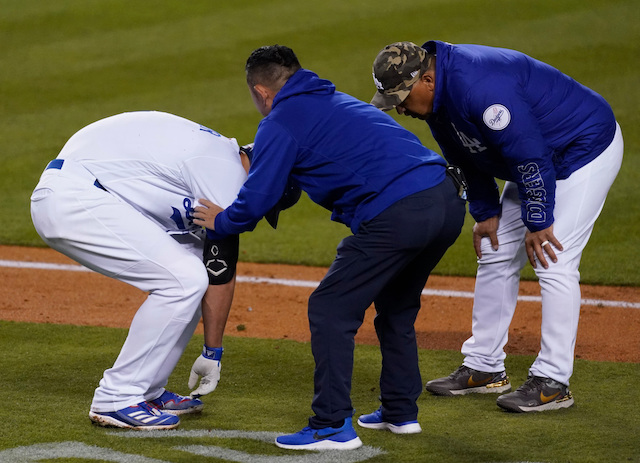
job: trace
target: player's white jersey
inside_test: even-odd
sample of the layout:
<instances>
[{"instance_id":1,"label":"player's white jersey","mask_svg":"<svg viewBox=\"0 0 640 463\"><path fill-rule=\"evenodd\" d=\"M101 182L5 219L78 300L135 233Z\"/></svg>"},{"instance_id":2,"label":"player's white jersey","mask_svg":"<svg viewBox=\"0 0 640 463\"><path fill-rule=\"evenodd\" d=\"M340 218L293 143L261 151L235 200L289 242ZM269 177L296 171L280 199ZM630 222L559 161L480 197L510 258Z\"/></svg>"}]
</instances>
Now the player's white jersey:
<instances>
[{"instance_id":1,"label":"player's white jersey","mask_svg":"<svg viewBox=\"0 0 640 463\"><path fill-rule=\"evenodd\" d=\"M170 233L187 233L201 228L192 223L192 211L198 199L205 198L224 208L228 207L234 200L246 177L239 155L239 147L235 139L225 137L206 127L175 115L159 112L144 111L120 114L100 120L83 128L71 137L59 154L59 159L80 164L90 172L107 191L129 204Z\"/></svg>"}]
</instances>

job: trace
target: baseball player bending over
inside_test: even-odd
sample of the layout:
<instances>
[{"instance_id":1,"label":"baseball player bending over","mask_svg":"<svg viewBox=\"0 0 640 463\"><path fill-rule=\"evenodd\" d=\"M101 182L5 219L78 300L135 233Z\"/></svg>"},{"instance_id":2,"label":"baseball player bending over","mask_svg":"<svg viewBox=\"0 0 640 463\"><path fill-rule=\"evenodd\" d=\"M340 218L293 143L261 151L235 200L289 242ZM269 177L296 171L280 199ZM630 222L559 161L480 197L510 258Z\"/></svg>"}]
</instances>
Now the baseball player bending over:
<instances>
[{"instance_id":1,"label":"baseball player bending over","mask_svg":"<svg viewBox=\"0 0 640 463\"><path fill-rule=\"evenodd\" d=\"M206 240L202 227L194 225L192 213L198 198L206 197L226 206L232 203L245 180L250 160L236 142L192 121L161 112L134 112L113 116L94 123L77 132L65 145L57 158L49 163L31 197L31 214L36 230L48 245L94 271L133 285L150 294L135 314L127 338L113 367L106 371L95 392L89 416L97 425L139 429L170 429L179 426L179 414L199 412L204 403L196 397L214 391L220 376L222 336L233 296L238 248L238 235L216 242ZM205 348L192 369L188 387L195 388L199 375L203 378L190 398L165 390L165 385L200 320L201 302L205 333Z\"/></svg>"},{"instance_id":2,"label":"baseball player bending over","mask_svg":"<svg viewBox=\"0 0 640 463\"><path fill-rule=\"evenodd\" d=\"M431 40L420 47L410 42L399 42L387 46L378 55L373 64L374 79L378 90L372 101L377 107L425 120L448 161L461 167L469 184L469 210L476 222L473 231L473 241L478 261L473 310L472 336L462 346L464 364L449 376L429 381L425 388L434 394L449 395L509 391L511 387L504 366L508 329L515 310L521 270L529 259L539 280L542 298L541 350L530 369L527 381L514 392L499 396L497 405L509 411L520 412L542 411L570 407L574 402L569 388L580 309L579 262L609 190L621 166L623 151L622 135L611 108L601 96L550 66L513 50L474 45L455 45ZM506 180L501 199L494 178Z\"/></svg>"}]
</instances>

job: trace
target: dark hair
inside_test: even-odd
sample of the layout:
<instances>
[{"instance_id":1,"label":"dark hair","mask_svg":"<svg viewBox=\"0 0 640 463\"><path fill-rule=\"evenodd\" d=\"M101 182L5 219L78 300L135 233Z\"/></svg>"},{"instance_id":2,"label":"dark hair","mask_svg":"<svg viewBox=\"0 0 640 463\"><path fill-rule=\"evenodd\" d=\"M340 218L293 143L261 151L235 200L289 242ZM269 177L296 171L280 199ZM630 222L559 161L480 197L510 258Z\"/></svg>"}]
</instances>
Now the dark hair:
<instances>
[{"instance_id":1,"label":"dark hair","mask_svg":"<svg viewBox=\"0 0 640 463\"><path fill-rule=\"evenodd\" d=\"M288 47L276 44L271 46L263 46L253 51L247 60L245 67L247 80L252 86L259 83L274 88L279 89L301 66L293 50Z\"/></svg>"}]
</instances>

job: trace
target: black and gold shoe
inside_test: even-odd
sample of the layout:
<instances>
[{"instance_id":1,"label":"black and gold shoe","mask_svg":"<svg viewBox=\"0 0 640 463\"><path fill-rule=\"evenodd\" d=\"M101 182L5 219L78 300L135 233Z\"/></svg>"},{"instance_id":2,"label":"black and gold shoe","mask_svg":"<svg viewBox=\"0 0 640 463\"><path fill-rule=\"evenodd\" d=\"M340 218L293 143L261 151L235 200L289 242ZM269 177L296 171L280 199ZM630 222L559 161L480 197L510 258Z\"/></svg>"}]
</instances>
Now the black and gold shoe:
<instances>
[{"instance_id":1,"label":"black and gold shoe","mask_svg":"<svg viewBox=\"0 0 640 463\"><path fill-rule=\"evenodd\" d=\"M498 372L484 372L472 369L463 365L447 377L437 379L427 382L425 386L426 390L436 395L450 396L463 395L474 393L501 393L511 390L511 385L508 377L504 371Z\"/></svg>"},{"instance_id":2,"label":"black and gold shoe","mask_svg":"<svg viewBox=\"0 0 640 463\"><path fill-rule=\"evenodd\" d=\"M511 393L500 396L497 400L497 405L505 410L512 412L531 412L552 410L571 407L574 403L573 398L568 386L549 378L534 376L529 376L526 382L515 391Z\"/></svg>"}]
</instances>

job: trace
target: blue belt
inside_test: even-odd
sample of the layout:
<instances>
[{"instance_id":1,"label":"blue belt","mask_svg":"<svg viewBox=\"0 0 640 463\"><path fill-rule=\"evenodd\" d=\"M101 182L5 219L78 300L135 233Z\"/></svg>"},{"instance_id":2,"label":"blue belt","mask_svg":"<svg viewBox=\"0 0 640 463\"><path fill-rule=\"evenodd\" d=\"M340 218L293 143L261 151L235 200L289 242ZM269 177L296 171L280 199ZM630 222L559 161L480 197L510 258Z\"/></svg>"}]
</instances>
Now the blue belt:
<instances>
[{"instance_id":1,"label":"blue belt","mask_svg":"<svg viewBox=\"0 0 640 463\"><path fill-rule=\"evenodd\" d=\"M48 163L45 170L50 169L61 169L64 162L64 160L62 159L54 159Z\"/></svg>"},{"instance_id":2,"label":"blue belt","mask_svg":"<svg viewBox=\"0 0 640 463\"><path fill-rule=\"evenodd\" d=\"M45 170L52 169L61 169L64 163L64 159L55 159L51 161L50 161L46 167ZM96 179L93 185L105 191L108 191L99 183L100 182Z\"/></svg>"}]
</instances>

